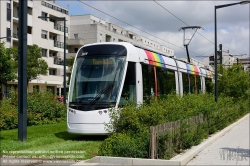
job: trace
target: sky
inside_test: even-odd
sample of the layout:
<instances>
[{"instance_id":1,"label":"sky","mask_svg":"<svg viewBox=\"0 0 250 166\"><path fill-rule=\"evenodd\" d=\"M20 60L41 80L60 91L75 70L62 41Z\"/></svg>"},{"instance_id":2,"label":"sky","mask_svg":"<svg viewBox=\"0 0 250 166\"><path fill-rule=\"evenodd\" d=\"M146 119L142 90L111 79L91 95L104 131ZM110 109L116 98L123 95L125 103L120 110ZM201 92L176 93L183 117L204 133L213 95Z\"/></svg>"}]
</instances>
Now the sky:
<instances>
[{"instance_id":1,"label":"sky","mask_svg":"<svg viewBox=\"0 0 250 166\"><path fill-rule=\"evenodd\" d=\"M214 20L215 6L239 2L241 1L170 1L164 0L156 1L152 0L144 1L140 0L136 1L123 1L119 0L107 1L106 0L100 1L93 0L91 1L81 0L82 2L75 0L71 1L61 0L57 0L56 3L61 6L69 9L69 15L79 15L90 14L106 21L117 25L127 30L129 30L137 34L148 38L161 44L173 49L177 58L186 58L186 51L183 45L184 31L179 29L182 27L193 26L199 26L203 28L198 29L188 46L190 57L195 59L202 60L203 58L214 54L214 38L215 34L214 29ZM223 50L235 55L250 54L250 45L249 41L250 37L249 31L250 19L250 4L243 5L237 5L221 8L216 10L217 14L217 46L222 43ZM194 33L194 29L185 29L186 39L190 39ZM139 29L144 31L137 30Z\"/></svg>"}]
</instances>

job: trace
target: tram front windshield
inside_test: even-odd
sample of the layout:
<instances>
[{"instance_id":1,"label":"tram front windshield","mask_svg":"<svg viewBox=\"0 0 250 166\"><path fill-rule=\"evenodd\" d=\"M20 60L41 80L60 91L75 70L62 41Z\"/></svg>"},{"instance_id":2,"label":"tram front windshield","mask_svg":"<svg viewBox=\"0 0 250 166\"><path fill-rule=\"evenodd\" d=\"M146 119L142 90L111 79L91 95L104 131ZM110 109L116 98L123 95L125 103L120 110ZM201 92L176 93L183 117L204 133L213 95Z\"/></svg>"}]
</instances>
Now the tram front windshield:
<instances>
[{"instance_id":1,"label":"tram front windshield","mask_svg":"<svg viewBox=\"0 0 250 166\"><path fill-rule=\"evenodd\" d=\"M102 55L98 54L99 55L88 54L90 55L78 56L75 63L74 69L72 72L72 78L70 87L69 102L69 106L73 108L77 104L77 109L85 111L95 110L100 109L107 108L115 105L119 91L122 77L124 72L125 60L126 56L116 55L105 55L107 54Z\"/></svg>"}]
</instances>

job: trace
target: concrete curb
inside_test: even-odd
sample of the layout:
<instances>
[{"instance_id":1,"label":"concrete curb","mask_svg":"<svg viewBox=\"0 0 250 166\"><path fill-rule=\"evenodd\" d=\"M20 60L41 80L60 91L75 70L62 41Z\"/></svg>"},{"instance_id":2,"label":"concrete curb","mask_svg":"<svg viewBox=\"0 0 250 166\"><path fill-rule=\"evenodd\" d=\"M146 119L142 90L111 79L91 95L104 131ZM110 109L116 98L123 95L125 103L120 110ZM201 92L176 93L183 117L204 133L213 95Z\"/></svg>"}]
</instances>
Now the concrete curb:
<instances>
[{"instance_id":1,"label":"concrete curb","mask_svg":"<svg viewBox=\"0 0 250 166\"><path fill-rule=\"evenodd\" d=\"M194 157L200 152L221 137L241 122L245 120L249 115L250 114L245 115L245 116L229 126L225 128L219 132L212 135L208 138L198 145L193 147L185 152L186 153L180 154L178 155L169 160L153 159L130 158L120 157L115 157L97 156L91 159L74 164L71 166L82 165L132 165L130 166L139 165L174 165L178 166L185 165Z\"/></svg>"}]
</instances>

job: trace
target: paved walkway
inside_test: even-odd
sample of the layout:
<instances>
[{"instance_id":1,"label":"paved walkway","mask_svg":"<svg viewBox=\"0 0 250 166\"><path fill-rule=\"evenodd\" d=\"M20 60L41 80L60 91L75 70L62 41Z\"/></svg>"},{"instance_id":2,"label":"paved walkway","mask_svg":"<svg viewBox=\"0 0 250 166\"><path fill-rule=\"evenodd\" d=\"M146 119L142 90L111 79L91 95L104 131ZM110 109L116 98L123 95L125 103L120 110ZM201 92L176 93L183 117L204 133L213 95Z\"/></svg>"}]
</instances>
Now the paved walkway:
<instances>
[{"instance_id":1,"label":"paved walkway","mask_svg":"<svg viewBox=\"0 0 250 166\"><path fill-rule=\"evenodd\" d=\"M194 158L186 165L250 165L250 154L249 133L249 114L248 117L243 121L237 125L223 136L213 143L208 147L203 150Z\"/></svg>"}]
</instances>

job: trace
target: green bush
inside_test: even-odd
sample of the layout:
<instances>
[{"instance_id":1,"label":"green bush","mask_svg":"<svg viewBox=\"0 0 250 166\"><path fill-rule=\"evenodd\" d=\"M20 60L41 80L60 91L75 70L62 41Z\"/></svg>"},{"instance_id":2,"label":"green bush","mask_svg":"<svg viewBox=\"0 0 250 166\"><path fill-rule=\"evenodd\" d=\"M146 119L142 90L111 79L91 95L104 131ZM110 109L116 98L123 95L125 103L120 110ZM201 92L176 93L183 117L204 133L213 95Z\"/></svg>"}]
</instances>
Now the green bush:
<instances>
[{"instance_id":1,"label":"green bush","mask_svg":"<svg viewBox=\"0 0 250 166\"><path fill-rule=\"evenodd\" d=\"M214 94L202 94L200 95L190 94L180 97L174 94L170 94L164 98L159 98L158 101L152 99L149 104L144 103L139 107L136 108L136 104L129 104L119 110L114 110L111 114L113 122L113 126L116 132L110 135L110 137L103 142L99 151L99 155L127 157L148 157L149 142L150 134L150 126L153 126L168 122L187 119L198 115L203 114L205 122L200 124L196 127L193 126L184 121L182 121L181 129L179 139L179 141L176 140L176 135L168 134L158 137L158 153L159 157L168 158L172 155L199 143L210 134L217 132L244 115L249 111L249 106L245 99L235 101L234 98L221 95L217 103L214 102ZM166 149L166 140L171 138L179 144L174 144L174 148L171 150Z\"/></svg>"},{"instance_id":2,"label":"green bush","mask_svg":"<svg viewBox=\"0 0 250 166\"><path fill-rule=\"evenodd\" d=\"M46 91L44 92L40 92L34 91L34 93L30 94L27 95L27 126L34 125L53 123L55 123L66 120L66 105L62 103L57 101L56 96L55 96L50 92ZM4 130L17 128L18 122L18 95L16 91L11 90L10 96L12 96L8 99L3 99L0 103L0 114L1 118L0 123L0 130Z\"/></svg>"},{"instance_id":3,"label":"green bush","mask_svg":"<svg viewBox=\"0 0 250 166\"><path fill-rule=\"evenodd\" d=\"M136 135L133 136L128 134L122 133L114 133L102 143L99 150L99 155L106 156L111 156L118 157L123 156L135 158L147 158L148 156L149 135L149 133L148 133L144 135L143 134L135 136Z\"/></svg>"},{"instance_id":4,"label":"green bush","mask_svg":"<svg viewBox=\"0 0 250 166\"><path fill-rule=\"evenodd\" d=\"M225 96L232 97L236 100L243 99L249 99L250 81L249 71L244 71L242 70L243 66L241 64L233 65L233 66L226 68L222 66L219 66L219 72L220 74L218 78L218 90L220 94L224 94Z\"/></svg>"},{"instance_id":5,"label":"green bush","mask_svg":"<svg viewBox=\"0 0 250 166\"><path fill-rule=\"evenodd\" d=\"M4 130L10 129L17 128L18 124L18 111L16 106L12 104L11 100L7 99L3 99L0 103L0 118L1 116L0 123L0 130L6 129Z\"/></svg>"}]
</instances>

